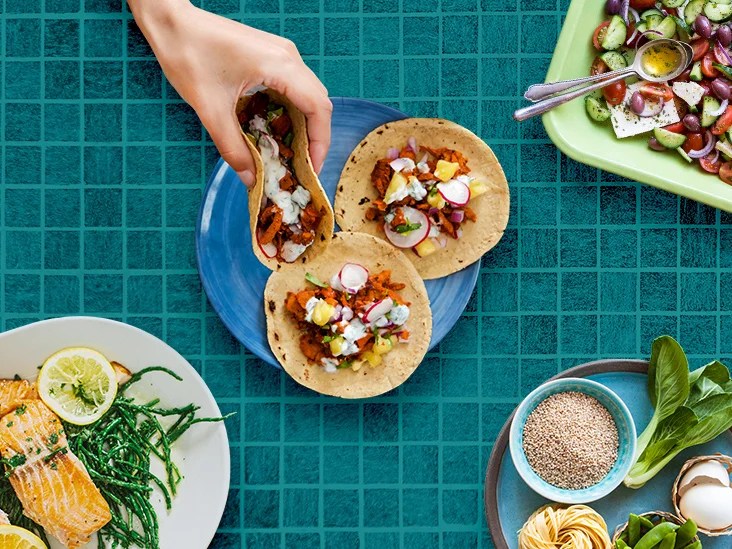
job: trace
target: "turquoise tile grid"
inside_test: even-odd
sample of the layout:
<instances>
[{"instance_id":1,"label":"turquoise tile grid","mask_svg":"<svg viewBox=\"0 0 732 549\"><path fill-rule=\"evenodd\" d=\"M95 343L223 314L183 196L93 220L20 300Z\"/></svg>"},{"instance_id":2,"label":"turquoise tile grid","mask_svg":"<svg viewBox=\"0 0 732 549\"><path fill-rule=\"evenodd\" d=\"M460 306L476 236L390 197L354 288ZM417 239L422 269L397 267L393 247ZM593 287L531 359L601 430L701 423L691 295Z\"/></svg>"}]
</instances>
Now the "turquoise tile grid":
<instances>
[{"instance_id":1,"label":"turquoise tile grid","mask_svg":"<svg viewBox=\"0 0 732 549\"><path fill-rule=\"evenodd\" d=\"M599 357L646 357L652 337L665 332L680 338L695 362L732 355L732 216L576 163L558 154L537 120L518 125L510 119L524 87L543 78L567 2L487 0L208 0L203 7L293 39L334 95L352 95L380 101L419 116L446 116L476 131L494 148L512 185L512 219L503 241L484 258L478 286L459 324L403 387L383 397L354 403L318 397L256 359L233 340L207 304L195 270L193 231L203 185L218 156L193 114L166 83L122 0L4 0L0 17L0 316L5 330L43 318L75 314L100 315L129 322L159 336L183 353L206 379L224 412L239 412L230 422L232 484L226 513L212 548L491 548L482 510L482 478L496 433L521 396L561 369Z\"/></svg>"}]
</instances>

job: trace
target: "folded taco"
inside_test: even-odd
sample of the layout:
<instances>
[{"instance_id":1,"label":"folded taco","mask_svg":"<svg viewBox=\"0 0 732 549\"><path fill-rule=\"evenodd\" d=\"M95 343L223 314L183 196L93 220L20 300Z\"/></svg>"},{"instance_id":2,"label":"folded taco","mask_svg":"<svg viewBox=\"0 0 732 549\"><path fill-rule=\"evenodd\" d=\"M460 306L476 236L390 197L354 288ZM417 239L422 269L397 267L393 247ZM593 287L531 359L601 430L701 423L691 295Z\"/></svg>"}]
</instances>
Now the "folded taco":
<instances>
[{"instance_id":1,"label":"folded taco","mask_svg":"<svg viewBox=\"0 0 732 549\"><path fill-rule=\"evenodd\" d=\"M384 393L403 383L419 365L428 349L432 326L431 312L425 286L412 264L399 252L381 240L367 234L339 232L335 234L327 248L306 264L296 264L292 268L273 273L268 280L264 294L268 341L275 356L286 371L299 383L321 393L346 398L364 398Z\"/></svg>"},{"instance_id":2,"label":"folded taco","mask_svg":"<svg viewBox=\"0 0 732 549\"><path fill-rule=\"evenodd\" d=\"M269 89L241 98L237 106L238 118L256 166L256 182L249 194L250 225L255 255L264 265L273 270L297 261L305 262L319 253L331 237L333 230L333 215L331 206L312 166L308 150L308 141L305 116L284 97Z\"/></svg>"},{"instance_id":3,"label":"folded taco","mask_svg":"<svg viewBox=\"0 0 732 549\"><path fill-rule=\"evenodd\" d=\"M338 224L344 230L365 232L380 237L405 252L423 278L432 279L448 275L464 268L478 260L500 240L507 224L509 212L509 190L503 171L491 149L478 137L468 130L447 120L413 118L384 124L367 135L353 151L342 172L335 199L335 213Z\"/></svg>"}]
</instances>

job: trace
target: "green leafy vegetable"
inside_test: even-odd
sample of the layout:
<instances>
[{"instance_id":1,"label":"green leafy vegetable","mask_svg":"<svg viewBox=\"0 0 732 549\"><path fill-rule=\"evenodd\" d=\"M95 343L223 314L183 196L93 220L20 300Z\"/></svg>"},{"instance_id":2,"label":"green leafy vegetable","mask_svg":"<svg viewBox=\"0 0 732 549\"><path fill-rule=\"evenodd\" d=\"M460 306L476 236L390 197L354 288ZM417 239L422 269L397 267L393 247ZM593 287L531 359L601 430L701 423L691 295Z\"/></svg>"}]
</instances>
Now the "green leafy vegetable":
<instances>
[{"instance_id":1,"label":"green leafy vegetable","mask_svg":"<svg viewBox=\"0 0 732 549\"><path fill-rule=\"evenodd\" d=\"M671 336L662 336L654 340L648 372L648 393L654 408L654 413L647 427L639 437L636 453L636 462L623 482L630 488L640 488L653 477L680 452L687 448L709 442L732 427L732 385L728 368L719 361L714 361L690 373L685 352Z\"/></svg>"},{"instance_id":2,"label":"green leafy vegetable","mask_svg":"<svg viewBox=\"0 0 732 549\"><path fill-rule=\"evenodd\" d=\"M398 233L406 233L418 229L423 225L420 223L408 223L406 224L400 224L395 227L395 231Z\"/></svg>"},{"instance_id":3,"label":"green leafy vegetable","mask_svg":"<svg viewBox=\"0 0 732 549\"><path fill-rule=\"evenodd\" d=\"M305 274L305 279L309 282L319 287L323 288L327 288L329 286L328 285L321 281L319 278L309 272Z\"/></svg>"}]
</instances>

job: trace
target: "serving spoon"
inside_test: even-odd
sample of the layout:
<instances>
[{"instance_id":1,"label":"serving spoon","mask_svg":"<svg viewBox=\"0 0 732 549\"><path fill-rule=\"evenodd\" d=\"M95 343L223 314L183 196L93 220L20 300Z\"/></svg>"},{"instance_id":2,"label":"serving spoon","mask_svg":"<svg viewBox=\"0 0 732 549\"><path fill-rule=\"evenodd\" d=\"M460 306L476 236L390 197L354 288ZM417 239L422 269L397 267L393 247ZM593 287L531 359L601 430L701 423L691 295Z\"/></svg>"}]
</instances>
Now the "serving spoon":
<instances>
[{"instance_id":1,"label":"serving spoon","mask_svg":"<svg viewBox=\"0 0 732 549\"><path fill-rule=\"evenodd\" d=\"M550 83L531 85L523 96L534 104L516 111L513 116L518 122L541 114L587 93L632 76L637 76L644 80L652 82L665 82L676 78L690 65L693 55L693 49L686 43L671 39L656 39L648 42L639 48L633 63L629 66L618 70L586 77Z\"/></svg>"}]
</instances>

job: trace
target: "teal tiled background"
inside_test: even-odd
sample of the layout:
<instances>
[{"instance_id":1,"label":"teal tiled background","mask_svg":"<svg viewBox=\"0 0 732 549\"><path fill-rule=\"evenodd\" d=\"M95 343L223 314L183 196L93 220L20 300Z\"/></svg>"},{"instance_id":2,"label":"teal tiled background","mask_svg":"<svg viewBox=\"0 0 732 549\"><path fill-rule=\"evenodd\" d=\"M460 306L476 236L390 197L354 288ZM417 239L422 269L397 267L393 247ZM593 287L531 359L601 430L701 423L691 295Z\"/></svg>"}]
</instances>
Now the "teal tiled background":
<instances>
[{"instance_id":1,"label":"teal tiled background","mask_svg":"<svg viewBox=\"0 0 732 549\"><path fill-rule=\"evenodd\" d=\"M520 396L564 368L595 358L646 356L651 338L663 332L679 336L696 363L709 357L732 357L732 218L731 216L581 165L559 155L536 120L517 125L510 119L524 87L543 79L567 1L465 0L208 0L203 7L292 38L333 95L361 96L394 105L414 115L450 117L480 134L498 154L512 187L512 218L502 243L484 258L478 287L455 329L399 391L367 402L351 403L316 396L256 359L233 340L207 304L198 280L194 254L194 227L203 185L218 156L195 117L170 88L121 0L0 0L0 178L0 310L3 330L44 318L75 314L99 315L127 321L167 340L201 371L225 412L240 412L230 423L232 480L228 507L213 547L379 548L491 548L482 510L482 478L494 438Z\"/></svg>"}]
</instances>

